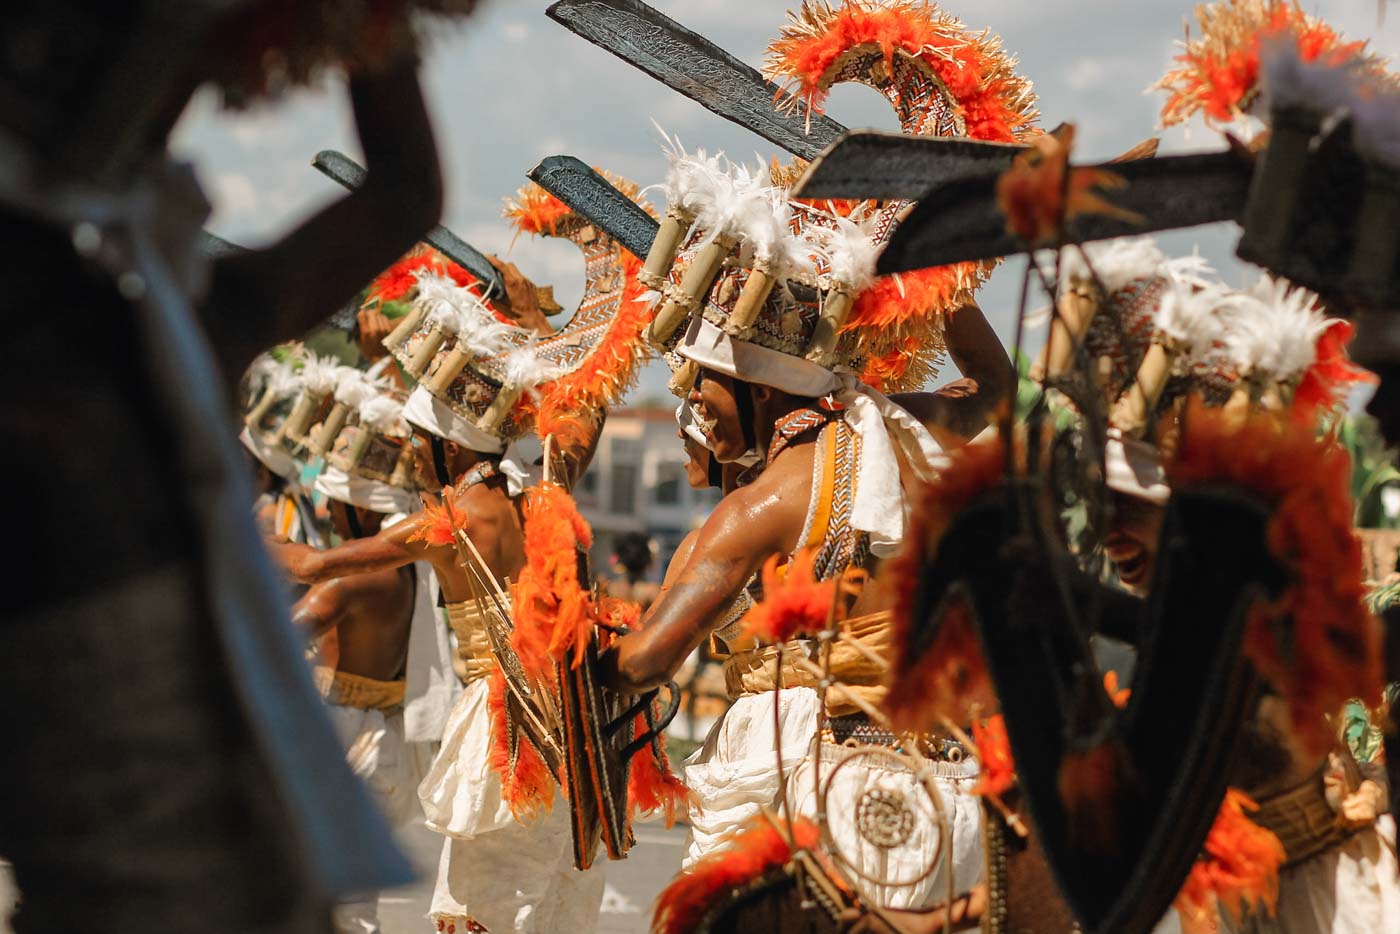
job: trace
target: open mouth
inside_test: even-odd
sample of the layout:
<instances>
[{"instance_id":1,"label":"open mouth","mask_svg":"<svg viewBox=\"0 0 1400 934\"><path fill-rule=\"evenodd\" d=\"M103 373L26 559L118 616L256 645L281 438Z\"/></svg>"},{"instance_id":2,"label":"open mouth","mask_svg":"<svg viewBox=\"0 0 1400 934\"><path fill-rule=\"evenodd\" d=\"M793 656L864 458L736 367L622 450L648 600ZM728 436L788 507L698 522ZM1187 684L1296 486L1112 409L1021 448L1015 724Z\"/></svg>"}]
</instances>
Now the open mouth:
<instances>
[{"instance_id":1,"label":"open mouth","mask_svg":"<svg viewBox=\"0 0 1400 934\"><path fill-rule=\"evenodd\" d=\"M1151 570L1151 563L1148 553L1138 542L1123 536L1111 536L1105 539L1104 546L1105 554L1114 565L1120 580L1126 585L1132 587L1142 586L1146 582Z\"/></svg>"}]
</instances>

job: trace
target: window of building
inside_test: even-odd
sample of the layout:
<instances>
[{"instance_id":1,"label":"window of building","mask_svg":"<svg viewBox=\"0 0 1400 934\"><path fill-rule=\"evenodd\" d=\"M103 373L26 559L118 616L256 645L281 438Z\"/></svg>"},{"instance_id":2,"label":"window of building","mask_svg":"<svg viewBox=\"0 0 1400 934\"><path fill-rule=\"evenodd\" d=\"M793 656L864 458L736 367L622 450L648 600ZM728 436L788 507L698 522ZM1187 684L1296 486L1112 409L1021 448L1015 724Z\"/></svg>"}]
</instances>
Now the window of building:
<instances>
[{"instance_id":1,"label":"window of building","mask_svg":"<svg viewBox=\"0 0 1400 934\"><path fill-rule=\"evenodd\" d=\"M679 506L682 502L683 490L686 484L685 467L679 463L663 461L657 465L657 479L653 495L655 503L660 506Z\"/></svg>"},{"instance_id":2,"label":"window of building","mask_svg":"<svg viewBox=\"0 0 1400 934\"><path fill-rule=\"evenodd\" d=\"M614 461L610 474L609 502L608 507L610 512L621 515L631 515L637 512L637 490L640 478L640 470L638 464Z\"/></svg>"}]
</instances>

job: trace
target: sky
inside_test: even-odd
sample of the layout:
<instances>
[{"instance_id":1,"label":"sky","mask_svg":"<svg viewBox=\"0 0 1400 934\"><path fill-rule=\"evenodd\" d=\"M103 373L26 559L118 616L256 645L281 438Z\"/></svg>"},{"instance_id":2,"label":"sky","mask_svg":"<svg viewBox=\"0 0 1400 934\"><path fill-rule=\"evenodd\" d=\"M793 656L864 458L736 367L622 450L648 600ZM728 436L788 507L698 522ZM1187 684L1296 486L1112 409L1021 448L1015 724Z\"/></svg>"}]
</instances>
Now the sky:
<instances>
[{"instance_id":1,"label":"sky","mask_svg":"<svg viewBox=\"0 0 1400 934\"><path fill-rule=\"evenodd\" d=\"M424 82L448 187L444 224L478 248L508 257L537 283L551 283L565 307L576 305L583 278L580 254L569 242L514 237L500 217L502 202L525 182L525 173L545 155L569 154L647 185L659 181L667 168L654 122L689 147L723 150L738 161L778 155L771 144L707 111L544 17L545 0L489 0L476 16L435 29L424 51ZM942 6L972 28L997 33L1038 92L1042 126L1076 123L1075 161L1110 158L1149 137L1161 136L1161 153L1219 149L1220 137L1197 119L1188 127L1162 132L1156 126L1163 95L1145 90L1168 68L1193 8L1187 0L951 0ZM309 166L315 152L328 148L359 156L344 83L334 78L243 113L223 110L212 92L198 95L178 125L172 148L193 164L215 209L208 228L234 242L254 246L272 242L343 191ZM783 24L789 0L651 0L653 6L752 65L760 67L766 46ZM1400 54L1400 8L1382 20L1377 0L1305 0L1303 9L1322 17L1351 39L1367 39L1387 58ZM1158 235L1169 255L1199 249L1227 282L1244 284L1258 273L1232 258L1238 229L1231 223ZM840 85L826 111L846 126L896 129L892 110L871 88ZM1011 343L1022 259L1003 264L978 299L1004 341ZM664 395L665 368L657 363L646 370L634 398Z\"/></svg>"}]
</instances>

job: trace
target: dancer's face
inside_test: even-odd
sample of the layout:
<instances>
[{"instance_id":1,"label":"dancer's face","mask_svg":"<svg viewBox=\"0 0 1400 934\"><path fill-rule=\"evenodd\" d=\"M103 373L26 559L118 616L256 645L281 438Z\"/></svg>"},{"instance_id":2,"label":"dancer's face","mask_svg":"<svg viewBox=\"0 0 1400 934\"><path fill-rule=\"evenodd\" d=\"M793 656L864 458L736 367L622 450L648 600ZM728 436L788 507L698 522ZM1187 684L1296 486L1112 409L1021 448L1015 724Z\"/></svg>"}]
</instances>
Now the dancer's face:
<instances>
[{"instance_id":1,"label":"dancer's face","mask_svg":"<svg viewBox=\"0 0 1400 934\"><path fill-rule=\"evenodd\" d=\"M424 490L439 491L445 484L439 477L434 461L432 450L433 435L414 425L412 441L418 485ZM450 475L453 464L459 449L455 442L443 441L444 463Z\"/></svg>"},{"instance_id":2,"label":"dancer's face","mask_svg":"<svg viewBox=\"0 0 1400 934\"><path fill-rule=\"evenodd\" d=\"M1132 496L1115 493L1113 497L1113 524L1104 540L1105 553L1114 564L1121 582L1133 591L1144 592L1150 588L1159 547L1159 540L1164 514L1163 507Z\"/></svg>"},{"instance_id":3,"label":"dancer's face","mask_svg":"<svg viewBox=\"0 0 1400 934\"><path fill-rule=\"evenodd\" d=\"M682 441L687 457L685 468L687 480L690 487L694 489L706 489L709 485L709 467L711 456L708 449L694 440L683 430L678 430L678 436Z\"/></svg>"},{"instance_id":4,"label":"dancer's face","mask_svg":"<svg viewBox=\"0 0 1400 934\"><path fill-rule=\"evenodd\" d=\"M748 392L748 385L706 368L701 368L689 398L702 419L702 427L714 457L723 463L732 462L744 456L748 449L739 415L737 392Z\"/></svg>"}]
</instances>

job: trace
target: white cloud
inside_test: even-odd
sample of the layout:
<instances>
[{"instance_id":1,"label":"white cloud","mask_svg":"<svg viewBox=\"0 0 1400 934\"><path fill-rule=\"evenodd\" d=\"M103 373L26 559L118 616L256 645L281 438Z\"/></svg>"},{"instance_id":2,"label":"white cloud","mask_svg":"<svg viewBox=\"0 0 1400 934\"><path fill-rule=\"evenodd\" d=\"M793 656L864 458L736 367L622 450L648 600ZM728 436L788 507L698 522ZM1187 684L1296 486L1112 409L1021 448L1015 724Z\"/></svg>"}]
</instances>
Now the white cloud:
<instances>
[{"instance_id":1,"label":"white cloud","mask_svg":"<svg viewBox=\"0 0 1400 934\"><path fill-rule=\"evenodd\" d=\"M529 26L522 22L513 21L505 24L502 31L506 38L514 42L522 42L528 39L531 31Z\"/></svg>"},{"instance_id":2,"label":"white cloud","mask_svg":"<svg viewBox=\"0 0 1400 934\"><path fill-rule=\"evenodd\" d=\"M1108 70L1104 60L1090 57L1077 60L1071 66L1066 79L1068 85L1075 90L1083 90L1093 86L1103 79Z\"/></svg>"}]
</instances>

